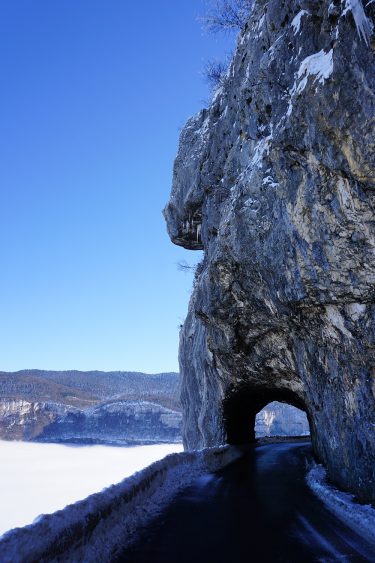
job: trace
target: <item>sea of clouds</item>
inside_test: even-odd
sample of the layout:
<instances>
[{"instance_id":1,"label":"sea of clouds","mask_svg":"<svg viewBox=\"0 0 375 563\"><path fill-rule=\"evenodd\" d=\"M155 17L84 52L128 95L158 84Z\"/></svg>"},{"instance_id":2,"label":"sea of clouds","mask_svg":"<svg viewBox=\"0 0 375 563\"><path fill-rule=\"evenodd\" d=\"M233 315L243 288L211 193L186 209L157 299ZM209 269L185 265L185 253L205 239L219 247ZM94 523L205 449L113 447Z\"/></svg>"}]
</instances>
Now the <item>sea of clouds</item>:
<instances>
[{"instance_id":1,"label":"sea of clouds","mask_svg":"<svg viewBox=\"0 0 375 563\"><path fill-rule=\"evenodd\" d=\"M173 452L179 452L183 450L182 444L169 444L129 447L95 446L73 446L54 444L41 444L0 441L0 535L10 529L27 525L41 514L51 513L104 488L119 482L126 477Z\"/></svg>"}]
</instances>

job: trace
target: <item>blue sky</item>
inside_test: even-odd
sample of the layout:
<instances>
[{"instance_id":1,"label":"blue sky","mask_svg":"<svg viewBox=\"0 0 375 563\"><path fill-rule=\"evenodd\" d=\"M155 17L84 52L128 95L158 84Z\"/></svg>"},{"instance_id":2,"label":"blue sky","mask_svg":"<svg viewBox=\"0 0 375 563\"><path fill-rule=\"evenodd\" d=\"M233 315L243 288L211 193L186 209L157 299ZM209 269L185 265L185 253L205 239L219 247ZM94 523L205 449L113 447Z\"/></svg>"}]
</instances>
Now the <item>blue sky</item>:
<instances>
[{"instance_id":1,"label":"blue sky","mask_svg":"<svg viewBox=\"0 0 375 563\"><path fill-rule=\"evenodd\" d=\"M204 35L196 16L205 12L206 0L145 0L139 3L122 0L8 0L0 3L1 86L0 185L0 370L18 370L23 368L125 370L152 372L177 370L178 330L186 312L193 277L177 270L177 263L182 260L194 264L201 256L173 246L168 237L161 211L168 199L179 130L188 117L200 109L209 93L200 73L206 60L223 56L233 45L233 37Z\"/></svg>"}]
</instances>

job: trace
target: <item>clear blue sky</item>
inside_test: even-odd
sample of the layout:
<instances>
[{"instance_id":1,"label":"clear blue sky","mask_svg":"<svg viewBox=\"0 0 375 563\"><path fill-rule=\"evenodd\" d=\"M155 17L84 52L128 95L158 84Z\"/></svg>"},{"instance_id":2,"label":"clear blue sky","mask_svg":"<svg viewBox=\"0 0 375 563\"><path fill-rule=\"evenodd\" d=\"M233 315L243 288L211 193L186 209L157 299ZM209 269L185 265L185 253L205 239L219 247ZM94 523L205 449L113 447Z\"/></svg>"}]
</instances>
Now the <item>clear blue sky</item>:
<instances>
[{"instance_id":1,"label":"clear blue sky","mask_svg":"<svg viewBox=\"0 0 375 563\"><path fill-rule=\"evenodd\" d=\"M177 149L178 131L188 117L198 111L209 94L200 72L206 60L227 53L234 38L204 35L196 18L205 11L206 0L4 0L0 5L1 84L0 187L0 370L17 370L22 368L125 370L152 372L177 370L178 331L186 313L193 276L178 272L177 263L183 259L193 264L200 256L173 246L168 237L161 212L169 196L173 161Z\"/></svg>"}]
</instances>

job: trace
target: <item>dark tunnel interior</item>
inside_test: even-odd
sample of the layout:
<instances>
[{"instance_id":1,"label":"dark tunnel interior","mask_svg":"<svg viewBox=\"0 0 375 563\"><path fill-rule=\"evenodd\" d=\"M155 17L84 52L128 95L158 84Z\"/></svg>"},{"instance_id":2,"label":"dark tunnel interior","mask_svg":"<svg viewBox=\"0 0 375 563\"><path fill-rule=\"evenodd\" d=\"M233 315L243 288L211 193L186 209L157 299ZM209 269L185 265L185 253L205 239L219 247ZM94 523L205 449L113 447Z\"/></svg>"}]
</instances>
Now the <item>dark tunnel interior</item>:
<instances>
[{"instance_id":1,"label":"dark tunnel interior","mask_svg":"<svg viewBox=\"0 0 375 563\"><path fill-rule=\"evenodd\" d=\"M265 406L272 402L277 401L281 403L285 403L298 408L305 412L310 422L308 411L304 402L294 393L288 390L274 389L263 389L245 388L239 390L237 389L229 393L223 402L223 412L225 429L227 437L227 442L234 445L245 444L256 442L255 429L256 416Z\"/></svg>"}]
</instances>

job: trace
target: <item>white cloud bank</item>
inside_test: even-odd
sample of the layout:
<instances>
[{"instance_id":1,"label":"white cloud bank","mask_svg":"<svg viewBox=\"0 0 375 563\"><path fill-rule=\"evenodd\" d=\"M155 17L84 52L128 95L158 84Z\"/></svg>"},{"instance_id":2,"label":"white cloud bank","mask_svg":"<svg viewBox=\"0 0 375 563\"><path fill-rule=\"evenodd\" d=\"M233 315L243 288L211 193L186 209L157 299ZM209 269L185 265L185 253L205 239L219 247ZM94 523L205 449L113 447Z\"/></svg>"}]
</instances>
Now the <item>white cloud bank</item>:
<instances>
[{"instance_id":1,"label":"white cloud bank","mask_svg":"<svg viewBox=\"0 0 375 563\"><path fill-rule=\"evenodd\" d=\"M104 446L70 446L54 444L42 444L0 441L0 535L11 528L24 526L30 523L41 514L51 513L120 481L156 461L171 453L183 451L182 444L153 445L127 448Z\"/></svg>"}]
</instances>

